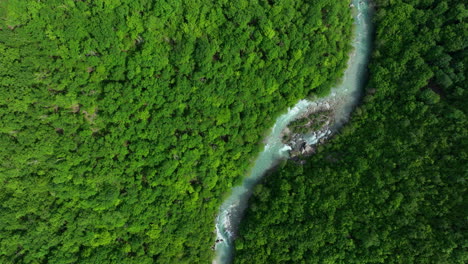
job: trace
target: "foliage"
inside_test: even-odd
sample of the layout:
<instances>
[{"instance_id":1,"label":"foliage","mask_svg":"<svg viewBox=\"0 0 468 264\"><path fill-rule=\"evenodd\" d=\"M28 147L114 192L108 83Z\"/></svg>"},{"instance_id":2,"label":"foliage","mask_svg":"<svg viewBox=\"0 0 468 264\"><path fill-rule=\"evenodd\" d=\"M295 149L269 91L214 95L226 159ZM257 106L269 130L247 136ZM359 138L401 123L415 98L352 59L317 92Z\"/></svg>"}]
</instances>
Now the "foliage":
<instances>
[{"instance_id":1,"label":"foliage","mask_svg":"<svg viewBox=\"0 0 468 264\"><path fill-rule=\"evenodd\" d=\"M36 0L0 1L0 211L0 263L208 263L212 257L213 226L222 195L247 172L250 160L260 148L256 145L280 112L316 90L325 90L341 75L346 64L352 21L346 1L306 1L292 0L272 1L128 0L122 1Z\"/></svg>"},{"instance_id":2,"label":"foliage","mask_svg":"<svg viewBox=\"0 0 468 264\"><path fill-rule=\"evenodd\" d=\"M468 156L468 133L466 81L464 67L467 63L466 48L466 10L462 0L424 1L378 0L376 19L376 45L370 68L370 79L363 105L357 109L348 125L302 167L291 162L263 181L260 192L255 192L240 231L240 236L236 241L237 250L235 263L467 263L466 187Z\"/></svg>"},{"instance_id":3,"label":"foliage","mask_svg":"<svg viewBox=\"0 0 468 264\"><path fill-rule=\"evenodd\" d=\"M331 114L331 110L322 110L317 112L313 112L306 116L294 120L288 124L288 128L291 129L292 133L301 134L305 134L309 132L318 130L323 127L330 118Z\"/></svg>"}]
</instances>

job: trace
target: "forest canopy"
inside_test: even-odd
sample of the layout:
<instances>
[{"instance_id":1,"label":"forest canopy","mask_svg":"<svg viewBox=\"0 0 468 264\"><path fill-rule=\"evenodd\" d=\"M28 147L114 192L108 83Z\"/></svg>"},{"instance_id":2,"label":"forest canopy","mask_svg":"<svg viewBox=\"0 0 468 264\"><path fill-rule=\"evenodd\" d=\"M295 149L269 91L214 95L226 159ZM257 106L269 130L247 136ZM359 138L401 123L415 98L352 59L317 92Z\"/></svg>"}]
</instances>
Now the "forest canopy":
<instances>
[{"instance_id":1,"label":"forest canopy","mask_svg":"<svg viewBox=\"0 0 468 264\"><path fill-rule=\"evenodd\" d=\"M198 0L156 1L144 0L106 1L69 0L25 1L3 0L0 6L0 263L208 263L212 257L214 219L223 196L247 171L251 160L260 148L258 144L279 113L299 100L313 93L324 94L343 72L350 47L352 20L347 1L318 0L310 1L289 0L275 1L202 1Z\"/></svg>"},{"instance_id":2,"label":"forest canopy","mask_svg":"<svg viewBox=\"0 0 468 264\"><path fill-rule=\"evenodd\" d=\"M462 0L431 1L376 0L375 45L370 65L369 81L362 105L356 109L348 125L326 145L320 147L317 154L309 158L303 167L289 161L277 171L266 177L254 192L236 243L235 263L452 263L468 263L466 211L468 148L468 100L466 75L468 34L466 20L468 13Z\"/></svg>"}]
</instances>

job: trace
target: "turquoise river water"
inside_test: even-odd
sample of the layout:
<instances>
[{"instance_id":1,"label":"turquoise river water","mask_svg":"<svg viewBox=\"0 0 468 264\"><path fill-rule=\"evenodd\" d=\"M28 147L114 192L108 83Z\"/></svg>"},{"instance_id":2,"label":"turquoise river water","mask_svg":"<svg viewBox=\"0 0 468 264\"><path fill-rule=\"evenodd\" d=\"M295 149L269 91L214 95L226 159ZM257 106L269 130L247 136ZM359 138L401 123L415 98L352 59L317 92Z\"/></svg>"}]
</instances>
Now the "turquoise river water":
<instances>
[{"instance_id":1,"label":"turquoise river water","mask_svg":"<svg viewBox=\"0 0 468 264\"><path fill-rule=\"evenodd\" d=\"M359 100L366 75L367 64L371 51L372 32L371 21L372 10L368 0L353 0L350 6L353 10L355 28L353 42L353 51L350 55L347 68L340 85L332 89L328 96L311 101L307 100L301 100L284 114L278 117L266 141L264 149L257 158L253 167L241 185L233 188L229 197L223 202L216 220L217 242L215 246L216 256L212 263L221 264L227 264L232 262L234 253L234 243L236 232L244 212L248 204L248 200L254 187L265 173L281 160L288 159L290 147L281 142L281 133L289 123L309 109L326 105L334 109L335 117L331 130L318 134L308 135L307 140L309 144L314 144L321 138L326 138L346 123L352 110Z\"/></svg>"}]
</instances>

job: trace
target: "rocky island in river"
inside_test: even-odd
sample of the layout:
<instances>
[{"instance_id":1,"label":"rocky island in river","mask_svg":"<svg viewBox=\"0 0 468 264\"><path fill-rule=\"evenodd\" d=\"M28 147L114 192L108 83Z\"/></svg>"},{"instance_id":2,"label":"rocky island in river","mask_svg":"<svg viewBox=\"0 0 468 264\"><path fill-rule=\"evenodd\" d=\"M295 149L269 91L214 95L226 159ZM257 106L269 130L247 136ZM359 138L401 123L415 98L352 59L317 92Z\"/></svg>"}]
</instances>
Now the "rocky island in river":
<instances>
[{"instance_id":1,"label":"rocky island in river","mask_svg":"<svg viewBox=\"0 0 468 264\"><path fill-rule=\"evenodd\" d=\"M331 135L331 130L330 126L334 123L335 112L329 102L323 102L309 106L305 112L289 123L287 127L282 131L281 135L282 143L290 147L290 159L295 160L301 164L305 162L301 158L315 153L316 146L325 142L326 136Z\"/></svg>"}]
</instances>

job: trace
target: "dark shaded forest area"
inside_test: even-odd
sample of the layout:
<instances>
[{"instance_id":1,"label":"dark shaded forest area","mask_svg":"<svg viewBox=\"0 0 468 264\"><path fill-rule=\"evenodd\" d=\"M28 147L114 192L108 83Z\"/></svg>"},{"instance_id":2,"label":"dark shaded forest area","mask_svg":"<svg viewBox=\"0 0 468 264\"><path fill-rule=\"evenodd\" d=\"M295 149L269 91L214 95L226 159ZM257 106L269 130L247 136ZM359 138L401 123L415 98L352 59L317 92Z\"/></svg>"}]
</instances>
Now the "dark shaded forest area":
<instances>
[{"instance_id":1,"label":"dark shaded forest area","mask_svg":"<svg viewBox=\"0 0 468 264\"><path fill-rule=\"evenodd\" d=\"M212 257L214 219L224 194L244 175L260 147L259 143L280 112L311 93L324 94L342 74L350 47L352 18L347 1L322 0L316 1L227 1L180 0L176 1L128 0L123 1L85 0L2 0L0 7L0 263L208 263Z\"/></svg>"},{"instance_id":2,"label":"dark shaded forest area","mask_svg":"<svg viewBox=\"0 0 468 264\"><path fill-rule=\"evenodd\" d=\"M374 51L370 66L370 78L362 105L356 109L348 125L326 145L319 148L319 153L309 158L307 164L302 166L289 162L276 172L268 176L256 189L236 242L236 263L468 263L467 234L466 180L468 175L468 137L466 77L467 53L467 16L464 1L458 0L435 1L431 0L376 0L376 37Z\"/></svg>"}]
</instances>

